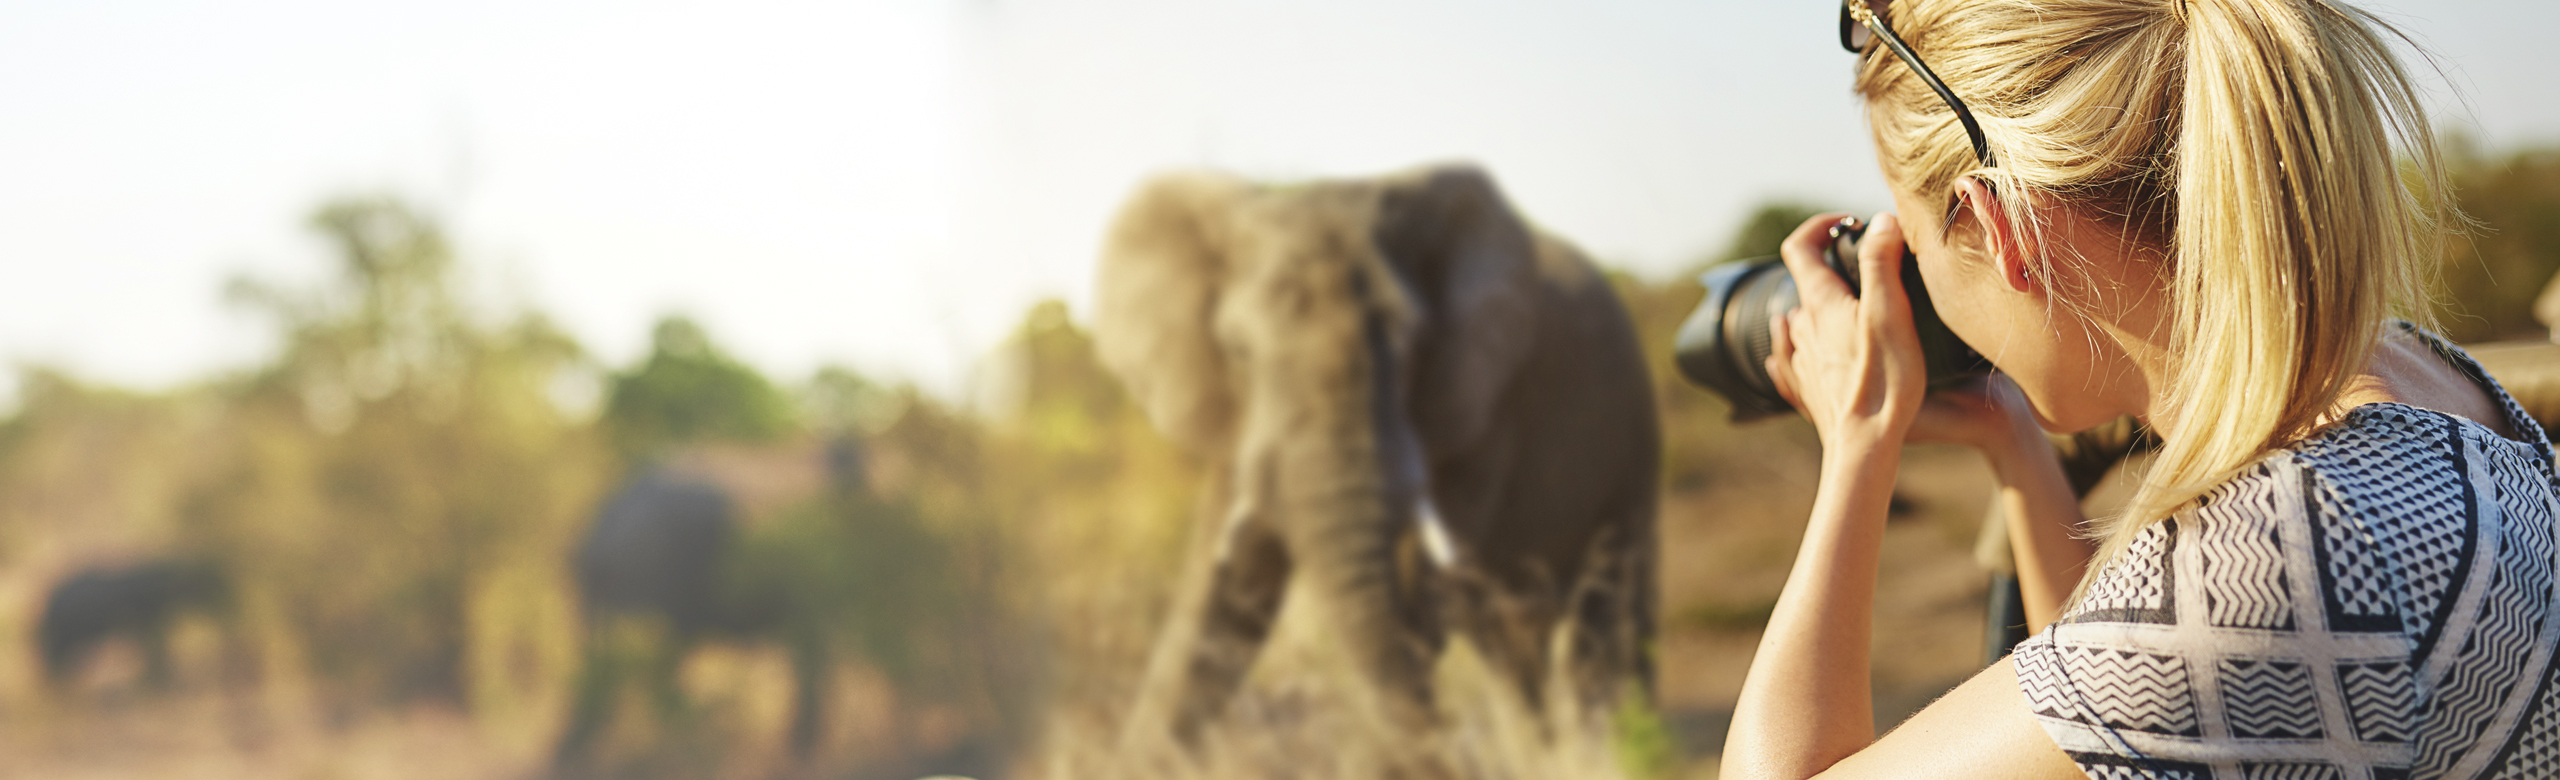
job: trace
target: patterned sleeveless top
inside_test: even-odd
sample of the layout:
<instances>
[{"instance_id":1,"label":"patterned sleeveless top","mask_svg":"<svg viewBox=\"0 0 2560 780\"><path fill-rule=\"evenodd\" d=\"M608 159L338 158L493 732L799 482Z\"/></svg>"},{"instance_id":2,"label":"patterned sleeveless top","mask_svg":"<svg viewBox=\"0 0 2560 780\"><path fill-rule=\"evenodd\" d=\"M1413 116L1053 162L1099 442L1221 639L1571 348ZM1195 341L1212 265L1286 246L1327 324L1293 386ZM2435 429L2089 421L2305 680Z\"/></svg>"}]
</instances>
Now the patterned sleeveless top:
<instances>
[{"instance_id":1,"label":"patterned sleeveless top","mask_svg":"<svg viewBox=\"0 0 2560 780\"><path fill-rule=\"evenodd\" d=\"M2048 734L2093 778L2390 780L2560 777L2560 701L2554 523L2560 502L2552 445L2512 441L2475 422L2398 403L2361 406L2320 434L2271 454L2188 509L2149 527L2098 573L2081 602L2046 631L2018 646L2012 657L2028 706ZM2497 398L2511 429L2527 437L2541 430L2465 353L2427 334L2427 342Z\"/></svg>"}]
</instances>

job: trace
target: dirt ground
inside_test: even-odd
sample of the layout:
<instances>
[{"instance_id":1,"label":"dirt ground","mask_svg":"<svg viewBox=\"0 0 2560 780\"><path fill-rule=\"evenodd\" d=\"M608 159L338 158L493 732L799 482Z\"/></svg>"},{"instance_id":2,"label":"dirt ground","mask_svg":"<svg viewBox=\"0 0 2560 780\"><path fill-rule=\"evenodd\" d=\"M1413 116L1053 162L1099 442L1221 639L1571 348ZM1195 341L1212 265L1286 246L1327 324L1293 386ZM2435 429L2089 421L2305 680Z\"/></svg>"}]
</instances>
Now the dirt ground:
<instances>
[{"instance_id":1,"label":"dirt ground","mask_svg":"<svg viewBox=\"0 0 2560 780\"><path fill-rule=\"evenodd\" d=\"M1666 719L1694 771L1707 771L1718 752L1762 625L1783 584L1811 507L1815 464L1811 452L1782 452L1762 462L1760 468L1730 467L1695 490L1668 492L1662 518L1664 631L1659 695ZM1977 454L1955 449L1915 445L1906 455L1883 555L1874 634L1873 675L1878 728L1888 729L1981 667L1986 577L1972 555L1975 534L1987 505L1993 478Z\"/></svg>"}]
</instances>

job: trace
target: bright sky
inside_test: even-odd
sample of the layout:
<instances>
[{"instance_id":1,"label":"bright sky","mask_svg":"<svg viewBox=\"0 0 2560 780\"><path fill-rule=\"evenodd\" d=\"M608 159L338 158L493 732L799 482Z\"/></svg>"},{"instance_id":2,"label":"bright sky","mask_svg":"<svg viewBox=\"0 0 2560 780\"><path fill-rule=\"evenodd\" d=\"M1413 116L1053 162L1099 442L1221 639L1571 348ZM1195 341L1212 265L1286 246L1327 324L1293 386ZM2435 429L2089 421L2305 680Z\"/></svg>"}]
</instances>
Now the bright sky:
<instances>
[{"instance_id":1,"label":"bright sky","mask_svg":"<svg viewBox=\"0 0 2560 780\"><path fill-rule=\"evenodd\" d=\"M1370 173L1441 158L1484 162L1532 217L1615 264L1659 275L1718 245L1753 202L1782 195L1864 212L1886 203L1845 90L1848 59L1832 42L1835 6L1819 0L1511 2L1500 0L871 0L844 2L149 0L109 3L34 0L0 7L0 361L42 361L117 384L161 386L256 362L273 348L267 324L221 303L221 282L240 273L316 285L330 266L302 220L324 196L350 192L404 193L448 218L483 291L550 312L609 364L635 358L659 313L690 312L735 350L786 381L833 361L954 391L1033 300L1061 295L1082 314L1099 234L1119 199L1148 171L1207 164L1281 177ZM2437 103L2493 148L2560 141L2558 3L2374 0L2437 51L2471 107Z\"/></svg>"}]
</instances>

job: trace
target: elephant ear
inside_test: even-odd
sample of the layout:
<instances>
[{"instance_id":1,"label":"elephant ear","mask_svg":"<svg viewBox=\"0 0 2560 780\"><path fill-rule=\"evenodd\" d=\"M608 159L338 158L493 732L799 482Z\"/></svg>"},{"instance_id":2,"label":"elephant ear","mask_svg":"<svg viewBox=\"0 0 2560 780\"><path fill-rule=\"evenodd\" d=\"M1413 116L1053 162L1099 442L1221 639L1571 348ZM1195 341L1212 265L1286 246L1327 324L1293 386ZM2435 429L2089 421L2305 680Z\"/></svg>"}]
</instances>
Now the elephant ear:
<instances>
[{"instance_id":1,"label":"elephant ear","mask_svg":"<svg viewBox=\"0 0 2560 780\"><path fill-rule=\"evenodd\" d=\"M1533 234L1484 170L1470 165L1443 165L1412 171L1386 180L1381 196L1376 242L1422 302L1426 318L1413 351L1414 375L1409 404L1427 447L1436 457L1474 446L1489 430L1495 412L1535 348L1538 331L1538 272Z\"/></svg>"},{"instance_id":2,"label":"elephant ear","mask_svg":"<svg viewBox=\"0 0 2560 780\"><path fill-rule=\"evenodd\" d=\"M1164 174L1141 184L1113 221L1098 267L1094 326L1097 351L1105 367L1118 376L1153 423L1177 443L1197 453L1216 453L1232 438L1237 403L1211 326L1229 264L1230 215L1250 192L1249 184L1232 177L1202 171Z\"/></svg>"}]
</instances>

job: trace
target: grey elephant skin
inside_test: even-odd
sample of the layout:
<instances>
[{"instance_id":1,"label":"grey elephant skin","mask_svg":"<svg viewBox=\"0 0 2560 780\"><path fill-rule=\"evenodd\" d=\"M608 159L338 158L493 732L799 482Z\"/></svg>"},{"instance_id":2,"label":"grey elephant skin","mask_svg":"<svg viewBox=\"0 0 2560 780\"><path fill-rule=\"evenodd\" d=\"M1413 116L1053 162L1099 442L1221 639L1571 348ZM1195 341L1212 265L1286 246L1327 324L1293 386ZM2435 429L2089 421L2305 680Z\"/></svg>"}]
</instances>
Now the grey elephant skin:
<instances>
[{"instance_id":1,"label":"grey elephant skin","mask_svg":"<svg viewBox=\"0 0 2560 780\"><path fill-rule=\"evenodd\" d=\"M74 677L92 653L108 642L122 636L137 643L145 659L144 682L155 686L167 681L167 633L171 624L183 611L218 608L227 593L226 582L218 567L208 562L187 560L154 560L124 565L103 565L84 568L59 581L48 595L37 633L37 644L45 675L49 683L60 684Z\"/></svg>"},{"instance_id":2,"label":"grey elephant skin","mask_svg":"<svg viewBox=\"0 0 2560 780\"><path fill-rule=\"evenodd\" d=\"M1659 429L1649 378L1629 316L1601 273L1574 247L1529 228L1483 170L1451 164L1371 179L1263 185L1215 172L1170 173L1142 184L1117 216L1099 266L1095 328L1098 353L1160 430L1208 463L1211 475L1174 612L1152 654L1125 732L1192 738L1225 707L1270 632L1290 580L1301 579L1393 724L1431 727L1430 667L1450 635L1466 635L1529 703L1546 708L1545 681L1559 671L1582 706L1608 708L1623 690L1651 691Z\"/></svg>"},{"instance_id":3,"label":"grey elephant skin","mask_svg":"<svg viewBox=\"0 0 2560 780\"><path fill-rule=\"evenodd\" d=\"M555 765L581 767L614 709L614 699L623 687L637 683L648 690L661 717L682 717L686 708L675 677L684 657L696 643L708 638L782 637L791 648L795 695L791 745L796 755L806 755L817 736L820 692L824 686L825 648L803 632L791 632L791 604L779 593L740 593L729 574L738 536L734 502L720 487L654 468L626 483L605 503L572 561L587 638L569 723L555 749Z\"/></svg>"}]
</instances>

